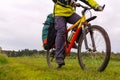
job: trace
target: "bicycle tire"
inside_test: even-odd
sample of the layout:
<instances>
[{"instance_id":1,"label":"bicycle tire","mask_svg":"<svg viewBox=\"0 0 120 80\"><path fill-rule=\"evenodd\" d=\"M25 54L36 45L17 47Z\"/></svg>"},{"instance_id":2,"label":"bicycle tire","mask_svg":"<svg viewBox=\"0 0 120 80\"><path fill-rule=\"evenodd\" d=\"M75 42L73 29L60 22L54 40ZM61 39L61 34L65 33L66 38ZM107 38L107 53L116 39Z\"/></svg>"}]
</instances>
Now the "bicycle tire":
<instances>
[{"instance_id":1,"label":"bicycle tire","mask_svg":"<svg viewBox=\"0 0 120 80\"><path fill-rule=\"evenodd\" d=\"M87 39L88 37L88 41L87 42L89 43L88 46L91 47L91 39L89 39L91 29L94 33L94 36L96 48L96 49L95 53L94 51L89 51L83 48L85 47L84 44L84 39L85 39L83 34L80 36L78 44L78 58L79 64L83 70L93 71L97 71L101 72L104 71L108 64L110 59L111 47L110 40L108 35L106 31L101 27L97 25L93 25L91 26L85 30L85 35ZM99 36L98 36L100 33L101 37ZM102 40L103 42L100 44L100 43ZM103 44L104 42L104 46ZM96 35L97 34L97 37ZM100 47L101 46L103 47ZM97 51L98 50L100 51Z\"/></svg>"},{"instance_id":2,"label":"bicycle tire","mask_svg":"<svg viewBox=\"0 0 120 80\"><path fill-rule=\"evenodd\" d=\"M48 66L48 67L53 69L57 68L58 64L56 64L55 57L55 50L53 49L51 49L47 51L46 58Z\"/></svg>"}]
</instances>

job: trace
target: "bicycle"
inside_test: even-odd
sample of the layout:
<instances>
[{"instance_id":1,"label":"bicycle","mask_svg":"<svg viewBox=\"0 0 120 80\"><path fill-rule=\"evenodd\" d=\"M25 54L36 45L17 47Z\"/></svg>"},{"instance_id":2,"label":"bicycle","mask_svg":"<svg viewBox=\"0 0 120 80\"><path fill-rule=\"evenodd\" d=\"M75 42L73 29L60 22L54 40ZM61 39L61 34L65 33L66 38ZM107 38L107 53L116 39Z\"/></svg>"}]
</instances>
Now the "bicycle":
<instances>
[{"instance_id":1,"label":"bicycle","mask_svg":"<svg viewBox=\"0 0 120 80\"><path fill-rule=\"evenodd\" d=\"M80 7L84 8L83 9L82 11L82 15L81 19L79 19L76 23L69 27L68 28L66 32L67 34L69 34L67 33L71 31L71 35L66 39L66 45L65 43L66 50L65 48L66 52L66 55L70 55L71 48L73 47L74 43L77 43L78 45L77 51L79 66L80 64L81 69L85 70L96 71L100 71L98 72L104 71L108 64L110 59L111 47L110 41L109 37L107 33L101 26L95 25L91 25L90 21L94 20L97 16L91 16L90 18L86 19L86 15L85 15L87 11L90 11L92 8L87 7L80 4L75 6ZM55 49L54 46L51 50L47 51L47 63L50 68L56 68L57 66L56 62L55 64L55 59L54 55L55 53ZM70 41L70 42L68 41L69 39Z\"/></svg>"}]
</instances>

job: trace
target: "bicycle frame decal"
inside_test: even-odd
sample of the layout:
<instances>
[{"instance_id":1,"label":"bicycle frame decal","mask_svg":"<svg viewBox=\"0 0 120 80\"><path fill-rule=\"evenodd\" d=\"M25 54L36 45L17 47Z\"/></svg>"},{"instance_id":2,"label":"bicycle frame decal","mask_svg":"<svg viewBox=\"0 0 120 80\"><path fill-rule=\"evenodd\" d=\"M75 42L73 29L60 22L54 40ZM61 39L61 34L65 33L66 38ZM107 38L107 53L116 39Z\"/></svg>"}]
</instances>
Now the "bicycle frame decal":
<instances>
[{"instance_id":1,"label":"bicycle frame decal","mask_svg":"<svg viewBox=\"0 0 120 80\"><path fill-rule=\"evenodd\" d=\"M68 47L67 49L66 47L67 51L66 49L66 54L69 55L70 53L70 51L79 33L81 29L83 23L85 22L86 18L85 16L81 16L83 17L80 19L74 24L69 28L67 29L67 33L71 30L78 25L78 27L73 36Z\"/></svg>"}]
</instances>

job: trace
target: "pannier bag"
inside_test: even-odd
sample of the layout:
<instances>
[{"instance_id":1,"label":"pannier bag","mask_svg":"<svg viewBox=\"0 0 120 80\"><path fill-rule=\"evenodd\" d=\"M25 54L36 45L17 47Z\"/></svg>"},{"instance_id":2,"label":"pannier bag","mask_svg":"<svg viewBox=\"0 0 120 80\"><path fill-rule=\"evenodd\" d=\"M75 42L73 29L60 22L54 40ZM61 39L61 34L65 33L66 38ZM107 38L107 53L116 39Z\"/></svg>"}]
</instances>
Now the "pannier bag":
<instances>
[{"instance_id":1,"label":"pannier bag","mask_svg":"<svg viewBox=\"0 0 120 80\"><path fill-rule=\"evenodd\" d=\"M44 24L42 31L42 36L43 46L45 50L49 50L53 47L55 43L56 31L54 25L54 18L52 13L48 15Z\"/></svg>"}]
</instances>

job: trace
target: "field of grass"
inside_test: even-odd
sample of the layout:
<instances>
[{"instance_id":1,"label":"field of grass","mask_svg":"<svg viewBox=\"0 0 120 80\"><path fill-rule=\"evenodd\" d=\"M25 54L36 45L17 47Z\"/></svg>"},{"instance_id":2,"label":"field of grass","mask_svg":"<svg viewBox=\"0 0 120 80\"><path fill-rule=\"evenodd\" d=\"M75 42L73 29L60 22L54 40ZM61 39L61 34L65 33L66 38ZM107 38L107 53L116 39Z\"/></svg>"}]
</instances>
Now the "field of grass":
<instances>
[{"instance_id":1,"label":"field of grass","mask_svg":"<svg viewBox=\"0 0 120 80\"><path fill-rule=\"evenodd\" d=\"M110 60L110 62L105 71L101 72L93 72L83 71L80 67L78 63L77 59L66 59L66 65L60 69L59 70L55 69L49 69L47 65L45 56L36 55L34 56L18 57L9 57L0 54L0 80L120 80L120 61L118 60Z\"/></svg>"}]
</instances>

